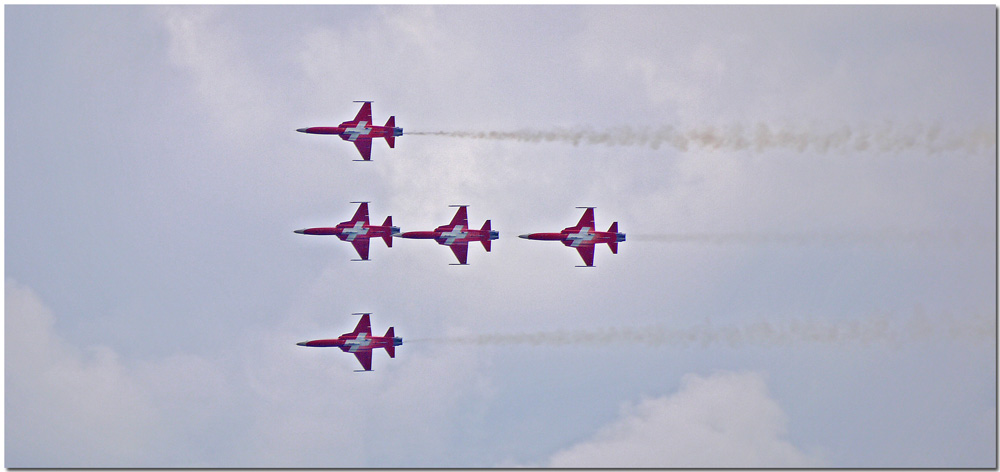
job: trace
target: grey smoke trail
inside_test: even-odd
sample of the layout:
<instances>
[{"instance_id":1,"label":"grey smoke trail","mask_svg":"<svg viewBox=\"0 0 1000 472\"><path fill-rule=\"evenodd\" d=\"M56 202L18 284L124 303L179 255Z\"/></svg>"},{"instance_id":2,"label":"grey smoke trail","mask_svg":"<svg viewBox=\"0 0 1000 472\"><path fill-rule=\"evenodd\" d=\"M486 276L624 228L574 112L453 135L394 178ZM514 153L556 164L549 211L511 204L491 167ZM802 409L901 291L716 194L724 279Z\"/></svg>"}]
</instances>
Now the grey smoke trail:
<instances>
[{"instance_id":1,"label":"grey smoke trail","mask_svg":"<svg viewBox=\"0 0 1000 472\"><path fill-rule=\"evenodd\" d=\"M804 129L791 127L776 127L765 124L758 124L751 127L732 125L727 127L705 126L695 128L681 129L670 126L634 128L627 126L604 128L581 127L576 129L556 128L548 130L486 131L439 131L406 133L417 135L431 135L473 139L506 140L525 142L557 142L580 145L634 146L658 149L662 146L668 146L680 151L686 151L698 149L712 151L762 151L782 149L800 152L811 151L820 153L835 152L869 152L894 153L909 150L919 150L935 153L959 151L977 153L994 149L996 138L995 127L984 127L963 131L945 130L939 125L914 124L900 127L889 124L855 127L845 125L829 130Z\"/></svg>"},{"instance_id":2,"label":"grey smoke trail","mask_svg":"<svg viewBox=\"0 0 1000 472\"><path fill-rule=\"evenodd\" d=\"M839 320L794 319L781 321L761 321L739 324L716 324L710 321L695 326L681 327L658 325L639 327L617 327L494 334L481 334L413 340L483 346L572 346L585 345L610 346L641 345L657 347L701 347L726 346L733 348L748 346L783 347L806 344L841 346L898 345L947 341L967 343L996 341L996 320L993 316L957 317L945 313L930 317L919 311L906 319L882 314L859 319Z\"/></svg>"}]
</instances>

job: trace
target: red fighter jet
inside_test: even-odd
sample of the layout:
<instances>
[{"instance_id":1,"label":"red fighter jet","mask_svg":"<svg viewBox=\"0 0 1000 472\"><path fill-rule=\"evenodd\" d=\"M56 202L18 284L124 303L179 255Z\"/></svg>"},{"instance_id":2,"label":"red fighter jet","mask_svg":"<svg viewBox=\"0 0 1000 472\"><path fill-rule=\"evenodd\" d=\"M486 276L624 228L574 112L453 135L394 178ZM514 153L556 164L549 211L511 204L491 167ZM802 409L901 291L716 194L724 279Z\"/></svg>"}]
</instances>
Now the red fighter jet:
<instances>
[{"instance_id":1,"label":"red fighter jet","mask_svg":"<svg viewBox=\"0 0 1000 472\"><path fill-rule=\"evenodd\" d=\"M480 230L469 229L466 205L451 205L451 207L458 207L458 211L448 225L440 226L433 231L418 231L402 233L399 237L413 239L434 239L440 244L449 246L460 263L452 265L467 265L468 243L472 241L480 241L488 253L491 249L491 241L499 238L499 232L491 229L491 221L487 220Z\"/></svg>"},{"instance_id":2,"label":"red fighter jet","mask_svg":"<svg viewBox=\"0 0 1000 472\"><path fill-rule=\"evenodd\" d=\"M399 233L400 229L392 225L392 217L388 216L383 224L378 226L369 224L369 218L367 202L350 202L361 204L350 221L342 222L335 227L307 228L293 231L299 234L322 235L336 235L341 240L351 242L362 260L367 262L369 253L369 239L375 237L381 237L387 246L392 248L392 236Z\"/></svg>"},{"instance_id":3,"label":"red fighter jet","mask_svg":"<svg viewBox=\"0 0 1000 472\"><path fill-rule=\"evenodd\" d=\"M617 254L618 243L626 240L625 233L618 232L618 223L614 222L607 232L595 231L594 212L592 207L576 207L580 208L586 208L585 212L576 226L566 228L558 233L535 233L519 235L520 238L538 240L558 240L567 246L574 247L579 253L586 265L576 267L593 267L594 251L595 244L608 243L612 253Z\"/></svg>"},{"instance_id":4,"label":"red fighter jet","mask_svg":"<svg viewBox=\"0 0 1000 472\"><path fill-rule=\"evenodd\" d=\"M358 103L363 103L362 107L354 119L350 121L346 121L335 127L318 127L300 128L295 131L311 134L331 134L338 135L343 139L354 143L361 155L364 161L371 161L372 140L376 138L385 138L390 148L394 148L395 137L403 136L403 128L395 126L394 116L390 117L384 126L374 126L372 122L371 101L354 101Z\"/></svg>"},{"instance_id":5,"label":"red fighter jet","mask_svg":"<svg viewBox=\"0 0 1000 472\"><path fill-rule=\"evenodd\" d=\"M355 329L350 333L346 333L335 339L324 339L300 342L296 345L311 347L339 347L342 351L353 353L361 364L365 371L371 371L372 350L383 347L391 358L395 358L395 346L402 346L402 338L394 335L394 328L390 327L384 337L373 337L370 322L370 313L353 313L362 317Z\"/></svg>"}]
</instances>

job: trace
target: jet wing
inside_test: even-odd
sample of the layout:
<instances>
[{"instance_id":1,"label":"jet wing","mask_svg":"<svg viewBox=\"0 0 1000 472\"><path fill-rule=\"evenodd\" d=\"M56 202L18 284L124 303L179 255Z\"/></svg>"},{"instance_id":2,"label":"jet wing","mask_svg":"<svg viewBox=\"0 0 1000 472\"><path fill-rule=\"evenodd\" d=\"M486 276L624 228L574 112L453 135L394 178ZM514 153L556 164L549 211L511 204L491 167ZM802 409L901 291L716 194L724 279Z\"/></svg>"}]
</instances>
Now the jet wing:
<instances>
[{"instance_id":1,"label":"jet wing","mask_svg":"<svg viewBox=\"0 0 1000 472\"><path fill-rule=\"evenodd\" d=\"M460 264L464 265L468 263L467 262L468 244L466 242L450 244L449 246L458 260Z\"/></svg>"},{"instance_id":2,"label":"jet wing","mask_svg":"<svg viewBox=\"0 0 1000 472\"><path fill-rule=\"evenodd\" d=\"M361 108L356 116L353 121L358 122L364 121L372 124L371 102L364 102Z\"/></svg>"},{"instance_id":3,"label":"jet wing","mask_svg":"<svg viewBox=\"0 0 1000 472\"><path fill-rule=\"evenodd\" d=\"M460 225L466 228L468 228L467 210L465 206L459 206L459 208L455 215L449 224L452 227Z\"/></svg>"},{"instance_id":4,"label":"jet wing","mask_svg":"<svg viewBox=\"0 0 1000 472\"><path fill-rule=\"evenodd\" d=\"M365 223L365 224L369 223L369 218L368 207L367 202L358 202L360 204L356 212L352 218L349 222L354 223L361 221Z\"/></svg>"},{"instance_id":5,"label":"jet wing","mask_svg":"<svg viewBox=\"0 0 1000 472\"><path fill-rule=\"evenodd\" d=\"M351 241L359 256L363 260L368 260L369 254L369 250L370 242L369 238L365 237L358 237Z\"/></svg>"},{"instance_id":6,"label":"jet wing","mask_svg":"<svg viewBox=\"0 0 1000 472\"><path fill-rule=\"evenodd\" d=\"M586 265L586 266L591 267L593 266L594 252L594 244L587 244L578 246L576 248Z\"/></svg>"},{"instance_id":7,"label":"jet wing","mask_svg":"<svg viewBox=\"0 0 1000 472\"><path fill-rule=\"evenodd\" d=\"M372 351L368 350L360 351L355 352L354 354L362 366L365 371L371 371L372 355Z\"/></svg>"},{"instance_id":8,"label":"jet wing","mask_svg":"<svg viewBox=\"0 0 1000 472\"><path fill-rule=\"evenodd\" d=\"M355 329L351 334L356 334L364 333L369 336L371 336L371 332L370 317L368 313L363 313L361 319Z\"/></svg>"},{"instance_id":9,"label":"jet wing","mask_svg":"<svg viewBox=\"0 0 1000 472\"><path fill-rule=\"evenodd\" d=\"M581 218L578 223L574 228L581 228L585 227L592 228L596 228L595 223L594 212L594 208L586 208L585 212Z\"/></svg>"},{"instance_id":10,"label":"jet wing","mask_svg":"<svg viewBox=\"0 0 1000 472\"><path fill-rule=\"evenodd\" d=\"M370 161L371 155L372 140L369 138L367 139L359 138L353 141L357 149L365 161Z\"/></svg>"}]
</instances>

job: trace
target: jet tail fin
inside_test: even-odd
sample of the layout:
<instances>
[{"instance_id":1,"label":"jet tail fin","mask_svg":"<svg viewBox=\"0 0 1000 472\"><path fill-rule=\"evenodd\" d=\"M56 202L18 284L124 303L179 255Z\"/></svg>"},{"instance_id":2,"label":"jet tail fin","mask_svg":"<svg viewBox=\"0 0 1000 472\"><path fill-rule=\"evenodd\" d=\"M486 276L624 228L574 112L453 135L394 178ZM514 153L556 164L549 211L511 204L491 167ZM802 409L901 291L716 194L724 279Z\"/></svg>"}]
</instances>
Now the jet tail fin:
<instances>
[{"instance_id":1,"label":"jet tail fin","mask_svg":"<svg viewBox=\"0 0 1000 472\"><path fill-rule=\"evenodd\" d=\"M392 341L392 338L394 338L394 327L390 327L386 332L385 337L390 339L390 343L384 347L386 351L389 355L391 359L395 357L395 346Z\"/></svg>"},{"instance_id":2,"label":"jet tail fin","mask_svg":"<svg viewBox=\"0 0 1000 472\"><path fill-rule=\"evenodd\" d=\"M617 254L618 245L616 240L615 242L609 242L608 244L610 249L613 254ZM609 228L608 232L613 233L618 233L618 221L612 223L611 227Z\"/></svg>"},{"instance_id":3,"label":"jet tail fin","mask_svg":"<svg viewBox=\"0 0 1000 472\"><path fill-rule=\"evenodd\" d=\"M390 230L390 234L382 236L383 239L387 247L392 247L392 235ZM388 215L386 219L381 226L392 228L392 217Z\"/></svg>"},{"instance_id":4,"label":"jet tail fin","mask_svg":"<svg viewBox=\"0 0 1000 472\"><path fill-rule=\"evenodd\" d=\"M491 251L491 240L488 235L487 238L482 240L481 241L486 251L489 252ZM491 220L486 220L484 224L481 229L483 231L489 233L491 230Z\"/></svg>"},{"instance_id":5,"label":"jet tail fin","mask_svg":"<svg viewBox=\"0 0 1000 472\"><path fill-rule=\"evenodd\" d=\"M391 115L385 125L386 128L395 128L395 117ZM385 138L387 143L390 148L394 148L395 136L386 136Z\"/></svg>"}]
</instances>

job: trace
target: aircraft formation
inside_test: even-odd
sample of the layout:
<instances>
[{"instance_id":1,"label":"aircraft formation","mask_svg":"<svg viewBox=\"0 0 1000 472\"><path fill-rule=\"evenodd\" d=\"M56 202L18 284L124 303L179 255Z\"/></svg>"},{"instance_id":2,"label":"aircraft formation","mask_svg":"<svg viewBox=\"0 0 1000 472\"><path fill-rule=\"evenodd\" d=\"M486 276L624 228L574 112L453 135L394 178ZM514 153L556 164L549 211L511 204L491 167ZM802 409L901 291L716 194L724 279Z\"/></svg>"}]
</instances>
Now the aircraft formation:
<instances>
[{"instance_id":1,"label":"aircraft formation","mask_svg":"<svg viewBox=\"0 0 1000 472\"><path fill-rule=\"evenodd\" d=\"M431 239L450 248L460 265L467 265L469 242L480 242L487 253L491 251L491 241L499 239L499 231L492 229L491 220L487 219L480 229L469 228L467 205L450 205L459 208L449 224L439 226L431 231L417 231L401 232L400 228L393 225L392 216L387 216L382 225L372 225L369 219L368 202L350 202L360 204L352 218L331 227L318 227L295 230L297 234L334 236L351 243L360 258L352 261L369 261L370 239L381 238L389 249L394 237L410 239ZM626 234L618 231L618 222L613 222L607 231L596 231L594 207L577 207L585 210L577 224L557 232L542 232L519 235L521 239L559 241L566 246L576 249L585 264L579 267L594 267L594 247L599 244L607 244L613 254L617 254L618 243L626 241ZM372 140L384 137L390 149L395 147L395 138L403 135L403 128L395 126L395 116L391 116L384 126L372 125L371 101L355 101L363 105L353 120L343 122L335 127L308 127L295 130L301 133L335 135L354 144L364 161L371 161ZM298 346L319 347L337 347L356 356L365 371L371 371L372 351L383 347L391 358L395 358L395 347L402 345L402 338L394 335L394 328L390 327L384 337L372 337L369 313L353 313L362 317L355 329L336 338L299 342Z\"/></svg>"}]
</instances>

